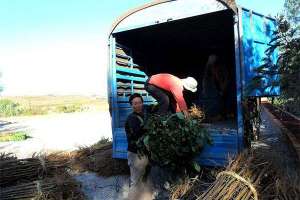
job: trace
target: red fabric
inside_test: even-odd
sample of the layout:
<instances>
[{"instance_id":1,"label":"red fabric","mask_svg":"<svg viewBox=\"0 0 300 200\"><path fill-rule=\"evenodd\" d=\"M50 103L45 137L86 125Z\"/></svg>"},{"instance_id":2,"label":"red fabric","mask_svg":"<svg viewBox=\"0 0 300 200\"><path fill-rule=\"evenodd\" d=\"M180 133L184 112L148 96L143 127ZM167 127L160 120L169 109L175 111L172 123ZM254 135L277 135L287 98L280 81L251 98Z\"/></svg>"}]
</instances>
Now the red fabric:
<instances>
[{"instance_id":1,"label":"red fabric","mask_svg":"<svg viewBox=\"0 0 300 200\"><path fill-rule=\"evenodd\" d=\"M181 79L180 79L177 77L170 74L157 74L150 77L149 83L167 91L171 93L172 93L173 96L176 102L176 104L175 106L176 112L181 112L179 111L187 110L187 106L183 96L183 85Z\"/></svg>"}]
</instances>

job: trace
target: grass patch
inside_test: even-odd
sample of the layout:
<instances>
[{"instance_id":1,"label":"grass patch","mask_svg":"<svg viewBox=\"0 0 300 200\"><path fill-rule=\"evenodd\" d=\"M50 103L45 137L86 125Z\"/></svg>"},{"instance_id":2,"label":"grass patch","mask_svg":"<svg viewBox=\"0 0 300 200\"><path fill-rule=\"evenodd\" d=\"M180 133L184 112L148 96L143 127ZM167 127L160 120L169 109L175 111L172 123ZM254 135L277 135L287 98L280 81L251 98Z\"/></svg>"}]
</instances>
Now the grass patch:
<instances>
[{"instance_id":1,"label":"grass patch","mask_svg":"<svg viewBox=\"0 0 300 200\"><path fill-rule=\"evenodd\" d=\"M280 107L282 109L295 115L298 117L300 117L300 106L299 102L292 98L288 99L281 97L275 97L273 102L275 106ZM272 100L272 98L269 98L270 103Z\"/></svg>"},{"instance_id":2,"label":"grass patch","mask_svg":"<svg viewBox=\"0 0 300 200\"><path fill-rule=\"evenodd\" d=\"M70 105L60 105L56 107L57 112L62 113L66 113L79 112L84 111L84 109L83 105L79 104L72 104Z\"/></svg>"},{"instance_id":3,"label":"grass patch","mask_svg":"<svg viewBox=\"0 0 300 200\"><path fill-rule=\"evenodd\" d=\"M22 109L20 105L20 104L8 99L1 99L0 102L0 115L1 117L8 116L16 116L21 114L22 113Z\"/></svg>"},{"instance_id":4,"label":"grass patch","mask_svg":"<svg viewBox=\"0 0 300 200\"><path fill-rule=\"evenodd\" d=\"M26 138L30 138L27 134L27 133L22 131L18 131L18 132L11 133L0 135L0 142L15 141L22 141L28 139Z\"/></svg>"},{"instance_id":5,"label":"grass patch","mask_svg":"<svg viewBox=\"0 0 300 200\"><path fill-rule=\"evenodd\" d=\"M30 96L10 97L0 98L0 116L3 117L20 116L43 115L50 113L66 113L79 112L91 110L99 111L108 110L108 105L106 99L94 97L78 96L54 96L48 95L50 96Z\"/></svg>"}]
</instances>

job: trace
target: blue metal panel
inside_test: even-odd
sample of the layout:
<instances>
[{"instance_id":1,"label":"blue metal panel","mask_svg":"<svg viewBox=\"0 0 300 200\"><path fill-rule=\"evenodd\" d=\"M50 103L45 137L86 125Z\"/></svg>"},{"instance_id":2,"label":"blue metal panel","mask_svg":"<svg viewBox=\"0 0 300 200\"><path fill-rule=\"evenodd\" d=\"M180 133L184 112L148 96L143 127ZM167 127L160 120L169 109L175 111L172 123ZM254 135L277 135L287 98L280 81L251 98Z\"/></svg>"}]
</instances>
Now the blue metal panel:
<instances>
[{"instance_id":1,"label":"blue metal panel","mask_svg":"<svg viewBox=\"0 0 300 200\"><path fill-rule=\"evenodd\" d=\"M220 133L212 131L209 132L211 132L211 136L213 140L213 145L211 146L206 146L201 153L196 159L200 164L208 166L224 166L229 163L228 162L228 158L231 157L235 156L238 152L237 135L236 131L227 133Z\"/></svg>"},{"instance_id":2,"label":"blue metal panel","mask_svg":"<svg viewBox=\"0 0 300 200\"><path fill-rule=\"evenodd\" d=\"M109 90L110 100L110 111L112 119L112 125L113 153L113 157L116 151L117 141L117 140L115 136L115 131L118 126L119 122L119 113L117 109L116 110L117 104L117 94L116 75L116 69L115 65L116 61L116 43L115 38L111 37L110 38L110 58L111 60L109 68L110 68L110 73L109 77L111 77L110 80L109 87L111 90L110 92Z\"/></svg>"},{"instance_id":3,"label":"blue metal panel","mask_svg":"<svg viewBox=\"0 0 300 200\"><path fill-rule=\"evenodd\" d=\"M135 74L142 75L146 76L146 74L142 71L134 69L122 68L119 66L117 66L116 70L120 72L130 73Z\"/></svg>"},{"instance_id":4,"label":"blue metal panel","mask_svg":"<svg viewBox=\"0 0 300 200\"><path fill-rule=\"evenodd\" d=\"M116 128L114 131L114 136L115 142L114 140L115 146L113 154L113 157L116 158L127 159L127 140L124 128Z\"/></svg>"},{"instance_id":5,"label":"blue metal panel","mask_svg":"<svg viewBox=\"0 0 300 200\"><path fill-rule=\"evenodd\" d=\"M266 76L263 82L260 87L249 91L251 83L253 78L257 76L256 69L260 66L264 64L263 58L266 58L265 51L270 45L269 43L273 36L273 32L275 31L276 23L274 19L262 15L243 8L241 11L240 20L242 23L241 29L242 35L243 57L242 68L243 66L244 90L244 96L255 96L259 97L264 96L270 96L279 95L279 86L273 87L269 87L265 88L267 83L275 82L278 81L278 76ZM273 62L276 62L278 56L276 52L272 55L273 59Z\"/></svg>"},{"instance_id":6,"label":"blue metal panel","mask_svg":"<svg viewBox=\"0 0 300 200\"><path fill-rule=\"evenodd\" d=\"M241 16L241 10L239 7L238 12L238 16L235 17L234 26L234 34L235 58L236 86L236 91L237 97L236 95L237 109L237 128L238 126L237 133L237 138L236 138L238 146L238 151L241 152L244 148L244 131L242 109L242 80L243 77L242 72L241 66L242 60L241 61L242 56L241 51L242 47L241 36L242 33L240 32L241 28L241 20L240 22Z\"/></svg>"},{"instance_id":7,"label":"blue metal panel","mask_svg":"<svg viewBox=\"0 0 300 200\"><path fill-rule=\"evenodd\" d=\"M142 78L140 77L128 76L117 74L116 77L118 79L128 80L133 81L145 82L147 79L147 77Z\"/></svg>"},{"instance_id":8,"label":"blue metal panel","mask_svg":"<svg viewBox=\"0 0 300 200\"><path fill-rule=\"evenodd\" d=\"M149 96L143 96L144 103L151 102L155 102L155 99L153 97ZM128 102L129 98L130 97L118 97L118 101L119 103L124 102Z\"/></svg>"},{"instance_id":9,"label":"blue metal panel","mask_svg":"<svg viewBox=\"0 0 300 200\"><path fill-rule=\"evenodd\" d=\"M237 130L227 132L223 133L211 130L211 134L215 145L206 147L197 159L202 165L223 166L228 163L228 157L235 155L244 148L243 141L243 125L242 106L243 88L255 74L253 72L256 67L262 64L262 60L264 53L272 36L271 34L275 27L274 20L262 16L245 9L240 9L239 17L235 19L234 29L235 45L235 59L237 103ZM127 158L127 142L123 126L127 116L131 111L128 101L128 97L134 90L135 83L143 83L147 78L146 74L138 69L132 67L138 67L134 62L130 55L116 55L116 51L111 51L113 61L111 62L112 76L112 96L113 102L111 100L113 117L113 141L114 148L113 157L118 158ZM121 96L117 94L118 80L128 81L130 89L129 93L124 92ZM266 90L262 92L257 89L253 95L258 96L269 94L274 94L274 91L270 91ZM153 102L153 98L145 94L144 103ZM128 61L123 63L116 61L117 57L123 58ZM267 77L266 80L267 81L274 77ZM277 59L276 54L273 59ZM124 46L120 45L121 49Z\"/></svg>"},{"instance_id":10,"label":"blue metal panel","mask_svg":"<svg viewBox=\"0 0 300 200\"><path fill-rule=\"evenodd\" d=\"M129 103L128 104L129 97L132 93L137 92L143 95L145 104L148 104L154 100L144 89L144 84L148 77L144 72L139 69L140 67L134 63L132 56L132 52L129 48L122 45L116 43L115 38L111 37L111 46L110 53L112 58L110 64L111 72L110 93L112 97L110 103L111 107L112 119L113 143L113 158L126 158L127 154L127 141L124 128L124 125L128 115L132 112L132 109Z\"/></svg>"},{"instance_id":11,"label":"blue metal panel","mask_svg":"<svg viewBox=\"0 0 300 200\"><path fill-rule=\"evenodd\" d=\"M219 132L215 130L210 130L211 136L214 142L212 146L205 147L201 153L196 159L199 163L208 166L225 166L228 162L228 158L234 156L238 153L238 146L236 138L236 131L227 131ZM120 158L127 159L127 141L124 128L119 128L115 130L115 138L117 145L114 156L116 158Z\"/></svg>"}]
</instances>

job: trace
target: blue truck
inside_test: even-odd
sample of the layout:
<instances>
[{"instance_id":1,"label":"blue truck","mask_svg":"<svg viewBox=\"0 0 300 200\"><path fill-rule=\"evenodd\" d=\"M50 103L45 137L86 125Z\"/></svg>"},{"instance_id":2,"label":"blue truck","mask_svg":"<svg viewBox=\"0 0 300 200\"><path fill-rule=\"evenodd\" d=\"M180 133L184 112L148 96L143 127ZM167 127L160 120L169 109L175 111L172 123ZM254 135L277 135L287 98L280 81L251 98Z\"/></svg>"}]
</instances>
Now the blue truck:
<instances>
[{"instance_id":1,"label":"blue truck","mask_svg":"<svg viewBox=\"0 0 300 200\"><path fill-rule=\"evenodd\" d=\"M213 121L205 124L213 140L213 145L205 147L196 159L200 164L208 166L223 166L227 164L229 157L236 155L248 146L245 141L247 134L246 127L252 126L257 128L259 120L254 120L246 122L245 113L247 109L243 105L243 101L251 99L258 108L260 97L273 96L279 95L280 90L278 86L274 87L265 87L269 82L279 81L277 76L264 77L260 86L247 91L248 86L257 74L255 69L264 63L265 51L270 45L277 22L272 18L255 12L237 5L233 1L207 0L203 1L197 0L163 0L152 2L131 10L120 16L113 25L109 37L108 95L109 107L112 121L113 157L127 159L127 141L124 128L125 119L132 110L127 100L132 93L139 93L143 96L145 104L151 104L156 101L144 90L144 83L150 75L161 73L170 73L179 77L194 76L198 81L199 87L196 95L186 97L187 101L202 107L204 103L208 104L215 100L202 97L201 89L206 60L213 51L222 54L227 67L228 78L231 84L229 101L233 106L229 112L234 113L231 118L221 121ZM272 57L273 61L276 62L277 56L276 51Z\"/></svg>"}]
</instances>

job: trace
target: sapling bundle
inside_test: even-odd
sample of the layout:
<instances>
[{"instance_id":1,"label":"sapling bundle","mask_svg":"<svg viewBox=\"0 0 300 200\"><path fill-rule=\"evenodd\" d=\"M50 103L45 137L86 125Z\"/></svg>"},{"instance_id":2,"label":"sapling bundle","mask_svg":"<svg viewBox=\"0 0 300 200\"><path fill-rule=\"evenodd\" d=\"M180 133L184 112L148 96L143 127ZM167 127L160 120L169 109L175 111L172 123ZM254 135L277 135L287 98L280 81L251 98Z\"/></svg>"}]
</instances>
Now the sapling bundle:
<instances>
[{"instance_id":1,"label":"sapling bundle","mask_svg":"<svg viewBox=\"0 0 300 200\"><path fill-rule=\"evenodd\" d=\"M84 195L82 193L79 188L79 184L69 175L65 173L56 176L52 178L47 178L19 184L13 186L2 188L1 189L0 199L3 200L32 199L40 200L53 199L70 199L79 200L84 199Z\"/></svg>"},{"instance_id":2,"label":"sapling bundle","mask_svg":"<svg viewBox=\"0 0 300 200\"><path fill-rule=\"evenodd\" d=\"M25 182L42 178L46 176L50 176L55 174L60 170L64 170L67 166L67 160L63 159L56 160L54 154L48 157L44 156L33 156L32 158L20 159L5 159L0 161L0 172L1 176L0 183L0 187L4 187L8 186L13 185L19 182ZM56 156L57 158L61 158L57 155Z\"/></svg>"}]
</instances>

